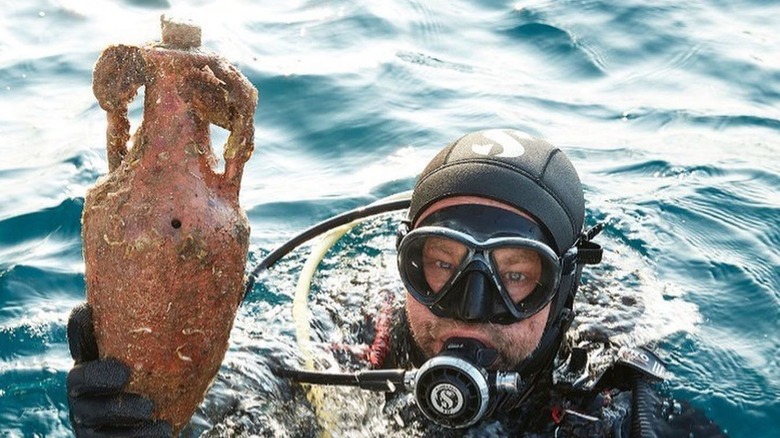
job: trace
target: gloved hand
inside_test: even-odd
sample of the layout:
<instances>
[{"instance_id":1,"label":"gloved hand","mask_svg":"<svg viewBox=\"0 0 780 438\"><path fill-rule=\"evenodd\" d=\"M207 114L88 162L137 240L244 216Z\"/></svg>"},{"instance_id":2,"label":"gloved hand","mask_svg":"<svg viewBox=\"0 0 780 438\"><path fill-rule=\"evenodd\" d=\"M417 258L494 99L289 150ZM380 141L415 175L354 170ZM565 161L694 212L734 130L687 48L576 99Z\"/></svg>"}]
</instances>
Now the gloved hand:
<instances>
[{"instance_id":1,"label":"gloved hand","mask_svg":"<svg viewBox=\"0 0 780 438\"><path fill-rule=\"evenodd\" d=\"M74 308L69 318L67 330L70 352L76 364L67 375L67 385L71 424L77 437L172 437L172 427L168 422L152 419L153 401L140 395L121 391L130 376L130 368L118 360L112 359L99 359L98 348L95 338L91 307L85 303Z\"/></svg>"}]
</instances>

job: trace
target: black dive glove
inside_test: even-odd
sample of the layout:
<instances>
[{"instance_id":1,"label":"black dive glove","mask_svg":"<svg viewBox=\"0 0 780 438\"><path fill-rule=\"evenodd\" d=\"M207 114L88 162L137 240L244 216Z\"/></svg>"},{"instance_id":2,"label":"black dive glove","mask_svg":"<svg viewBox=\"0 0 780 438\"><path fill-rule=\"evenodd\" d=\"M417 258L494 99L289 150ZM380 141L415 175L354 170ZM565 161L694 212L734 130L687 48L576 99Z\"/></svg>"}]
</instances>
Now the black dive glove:
<instances>
[{"instance_id":1,"label":"black dive glove","mask_svg":"<svg viewBox=\"0 0 780 438\"><path fill-rule=\"evenodd\" d=\"M91 307L85 303L74 308L69 318L67 330L70 352L76 364L67 375L67 385L71 424L77 437L172 437L172 427L168 422L152 419L153 401L140 395L121 391L131 375L129 367L115 359L99 359L97 344L94 335Z\"/></svg>"}]
</instances>

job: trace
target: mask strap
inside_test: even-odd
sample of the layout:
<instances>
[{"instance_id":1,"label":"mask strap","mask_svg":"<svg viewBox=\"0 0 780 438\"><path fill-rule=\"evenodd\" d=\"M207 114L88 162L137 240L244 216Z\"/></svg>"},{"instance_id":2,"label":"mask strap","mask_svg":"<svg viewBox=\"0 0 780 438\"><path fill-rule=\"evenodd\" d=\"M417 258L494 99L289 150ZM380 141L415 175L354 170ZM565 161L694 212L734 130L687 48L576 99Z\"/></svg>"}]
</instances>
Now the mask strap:
<instances>
[{"instance_id":1,"label":"mask strap","mask_svg":"<svg viewBox=\"0 0 780 438\"><path fill-rule=\"evenodd\" d=\"M583 232L580 235L575 243L575 246L577 250L577 260L578 264L586 264L593 265L598 264L601 262L603 254L603 249L599 244L592 242L592 239L602 231L605 223L601 222Z\"/></svg>"}]
</instances>

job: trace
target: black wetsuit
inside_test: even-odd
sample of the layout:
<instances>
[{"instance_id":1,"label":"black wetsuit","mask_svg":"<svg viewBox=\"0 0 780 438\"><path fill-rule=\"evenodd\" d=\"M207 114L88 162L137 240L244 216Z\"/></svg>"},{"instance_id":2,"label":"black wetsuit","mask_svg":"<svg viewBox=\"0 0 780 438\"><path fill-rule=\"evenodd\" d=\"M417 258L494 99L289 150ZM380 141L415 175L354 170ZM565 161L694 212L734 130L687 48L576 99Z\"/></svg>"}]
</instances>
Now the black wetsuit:
<instances>
[{"instance_id":1,"label":"black wetsuit","mask_svg":"<svg viewBox=\"0 0 780 438\"><path fill-rule=\"evenodd\" d=\"M505 412L498 412L467 429L444 429L427 420L412 403L410 394L388 394L385 414L396 417L398 426L420 431L423 436L476 436L567 437L606 437L623 438L639 436L656 437L720 437L725 436L718 426L689 404L661 396L650 382L650 377L630 367L618 364L611 367L599 378L597 383L585 391L573 385L552 382L552 372L545 373L546 377L538 381L532 394L522 406ZM419 367L425 359L413 342L403 315L398 315L390 337L391 348L382 368L404 368ZM633 412L640 405L638 416Z\"/></svg>"},{"instance_id":2,"label":"black wetsuit","mask_svg":"<svg viewBox=\"0 0 780 438\"><path fill-rule=\"evenodd\" d=\"M623 438L640 436L655 437L725 437L719 427L687 403L661 396L643 375L628 366L614 365L602 374L595 385L588 385L586 390L575 384L553 383L553 372L546 373L522 406L505 412L497 412L466 429L448 429L440 427L423 416L409 392L386 393L384 406L357 413L355 419L342 412L348 404L342 404L338 397L352 397L357 389L352 388L339 395L334 387L323 389L334 397L326 407L332 417L334 410L349 417L346 422L333 424L334 430L320 422L315 408L307 399L304 387L288 379L270 379L271 389L256 388L250 395L250 402L243 400L221 407L219 412L203 412L216 425L202 436L213 437L244 435L268 437L285 436L318 438L326 430L336 436L482 437L604 437ZM399 368L408 369L419 367L426 359L412 341L402 309L396 308L390 311L393 323L388 339L390 347L380 368ZM374 322L370 317L351 328L369 345L376 337ZM366 361L348 352L338 357L349 369L365 369ZM644 408L639 417L634 414L635 396ZM359 419L363 415L382 416L368 421L368 426ZM372 404L383 397L372 392L374 398ZM643 433L634 433L639 425Z\"/></svg>"}]
</instances>

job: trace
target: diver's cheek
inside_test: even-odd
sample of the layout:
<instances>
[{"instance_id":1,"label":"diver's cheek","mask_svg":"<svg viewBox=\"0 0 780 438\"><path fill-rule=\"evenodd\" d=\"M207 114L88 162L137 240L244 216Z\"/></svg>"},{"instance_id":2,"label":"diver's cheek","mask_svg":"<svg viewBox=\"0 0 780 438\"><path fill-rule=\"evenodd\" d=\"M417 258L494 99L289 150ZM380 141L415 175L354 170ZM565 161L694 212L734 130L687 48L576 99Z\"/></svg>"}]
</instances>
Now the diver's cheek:
<instances>
[{"instance_id":1,"label":"diver's cheek","mask_svg":"<svg viewBox=\"0 0 780 438\"><path fill-rule=\"evenodd\" d=\"M505 327L501 332L502 344L508 344L512 347L506 349L507 354L511 359L512 365L515 365L529 356L534 352L542 338L548 317L550 306L548 305L536 314L527 319Z\"/></svg>"},{"instance_id":2,"label":"diver's cheek","mask_svg":"<svg viewBox=\"0 0 780 438\"><path fill-rule=\"evenodd\" d=\"M437 317L431 313L429 309L415 300L407 293L406 307L405 305L407 319L413 338L419 348L429 357L437 352L433 333L436 323Z\"/></svg>"},{"instance_id":3,"label":"diver's cheek","mask_svg":"<svg viewBox=\"0 0 780 438\"><path fill-rule=\"evenodd\" d=\"M408 321L411 327L421 327L426 321L430 321L435 317L426 306L418 302L408 293L406 295L406 312Z\"/></svg>"}]
</instances>

